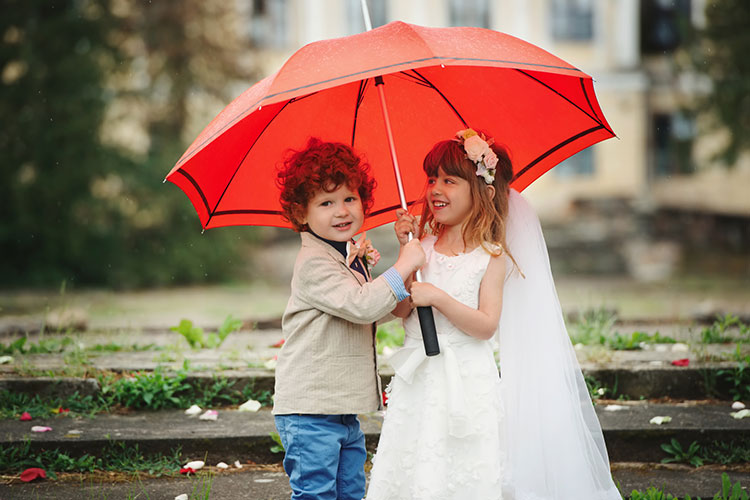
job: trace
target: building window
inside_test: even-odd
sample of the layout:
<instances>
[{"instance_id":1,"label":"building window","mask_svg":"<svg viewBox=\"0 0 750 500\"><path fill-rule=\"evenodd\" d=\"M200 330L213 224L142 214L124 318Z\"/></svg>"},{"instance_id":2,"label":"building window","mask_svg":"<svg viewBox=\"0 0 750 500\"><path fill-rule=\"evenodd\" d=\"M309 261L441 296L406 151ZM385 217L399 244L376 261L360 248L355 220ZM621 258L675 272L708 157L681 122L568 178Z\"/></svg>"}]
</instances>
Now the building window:
<instances>
[{"instance_id":1,"label":"building window","mask_svg":"<svg viewBox=\"0 0 750 500\"><path fill-rule=\"evenodd\" d=\"M566 179L581 177L590 177L594 175L594 156L592 147L588 147L560 163L553 170L559 178Z\"/></svg>"},{"instance_id":2,"label":"building window","mask_svg":"<svg viewBox=\"0 0 750 500\"><path fill-rule=\"evenodd\" d=\"M349 28L349 34L355 34L363 32L366 30L362 11L361 0L346 0L347 14L347 20ZM381 26L387 23L387 0L366 0L372 26L374 28Z\"/></svg>"},{"instance_id":3,"label":"building window","mask_svg":"<svg viewBox=\"0 0 750 500\"><path fill-rule=\"evenodd\" d=\"M566 41L585 41L592 40L593 36L593 0L551 0L551 25L552 35L555 40Z\"/></svg>"},{"instance_id":4,"label":"building window","mask_svg":"<svg viewBox=\"0 0 750 500\"><path fill-rule=\"evenodd\" d=\"M648 54L670 53L677 49L685 38L690 25L691 13L691 0L641 0L641 48L643 53Z\"/></svg>"},{"instance_id":5,"label":"building window","mask_svg":"<svg viewBox=\"0 0 750 500\"><path fill-rule=\"evenodd\" d=\"M667 177L677 174L686 174L695 171L692 155L692 145L695 134L695 125L693 119L680 113L672 114L657 114L653 116L653 157L654 173L656 177Z\"/></svg>"},{"instance_id":6,"label":"building window","mask_svg":"<svg viewBox=\"0 0 750 500\"><path fill-rule=\"evenodd\" d=\"M285 48L288 44L288 34L289 32L287 10L287 0L252 0L251 6L250 35L252 41L257 47Z\"/></svg>"},{"instance_id":7,"label":"building window","mask_svg":"<svg viewBox=\"0 0 750 500\"><path fill-rule=\"evenodd\" d=\"M467 26L485 28L489 28L490 21L489 0L449 0L449 22L451 26Z\"/></svg>"}]
</instances>

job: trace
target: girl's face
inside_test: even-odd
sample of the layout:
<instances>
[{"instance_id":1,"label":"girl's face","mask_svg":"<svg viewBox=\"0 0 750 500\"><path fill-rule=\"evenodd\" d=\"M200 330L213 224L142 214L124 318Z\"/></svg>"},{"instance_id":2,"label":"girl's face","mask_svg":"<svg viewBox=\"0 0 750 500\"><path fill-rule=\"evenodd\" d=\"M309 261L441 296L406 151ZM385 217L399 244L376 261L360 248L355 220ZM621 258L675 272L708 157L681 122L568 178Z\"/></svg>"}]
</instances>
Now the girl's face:
<instances>
[{"instance_id":1,"label":"girl's face","mask_svg":"<svg viewBox=\"0 0 750 500\"><path fill-rule=\"evenodd\" d=\"M307 224L312 231L319 236L326 239L341 242L349 241L362 227L364 220L364 214L361 200L359 194L344 184L331 192L320 190L315 195L307 204L305 217L303 223Z\"/></svg>"},{"instance_id":2,"label":"girl's face","mask_svg":"<svg viewBox=\"0 0 750 500\"><path fill-rule=\"evenodd\" d=\"M439 168L436 177L429 177L426 196L429 208L434 216L435 221L446 226L453 226L463 224L470 214L472 206L471 189L468 181L458 176L446 175L443 169Z\"/></svg>"}]
</instances>

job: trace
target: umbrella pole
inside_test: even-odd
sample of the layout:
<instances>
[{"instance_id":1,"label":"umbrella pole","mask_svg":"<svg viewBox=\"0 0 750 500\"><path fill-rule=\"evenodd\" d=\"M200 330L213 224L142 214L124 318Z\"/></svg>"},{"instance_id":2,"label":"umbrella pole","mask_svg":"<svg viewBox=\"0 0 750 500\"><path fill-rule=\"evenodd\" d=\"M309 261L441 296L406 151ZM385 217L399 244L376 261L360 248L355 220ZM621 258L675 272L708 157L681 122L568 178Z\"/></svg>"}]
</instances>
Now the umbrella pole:
<instances>
[{"instance_id":1,"label":"umbrella pole","mask_svg":"<svg viewBox=\"0 0 750 500\"><path fill-rule=\"evenodd\" d=\"M399 166L389 117L385 99L384 82L382 76L377 76L375 79L375 85L378 90L383 117L396 181L399 198L401 206L404 210L408 210L401 174ZM432 356L436 355L440 352L432 308L427 306L417 307L417 308L426 356ZM366 28L368 32L372 27L366 0L361 0L361 4ZM416 271L416 281L422 281L421 269ZM411 232L408 236L410 241L414 238Z\"/></svg>"}]
</instances>

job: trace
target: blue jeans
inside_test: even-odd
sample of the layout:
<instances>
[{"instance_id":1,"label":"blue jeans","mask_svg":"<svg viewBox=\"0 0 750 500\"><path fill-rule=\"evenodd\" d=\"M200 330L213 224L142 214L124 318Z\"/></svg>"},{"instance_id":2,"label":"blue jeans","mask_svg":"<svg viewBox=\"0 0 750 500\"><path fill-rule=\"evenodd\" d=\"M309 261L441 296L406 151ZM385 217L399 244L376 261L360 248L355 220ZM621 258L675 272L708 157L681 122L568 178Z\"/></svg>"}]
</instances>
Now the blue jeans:
<instances>
[{"instance_id":1,"label":"blue jeans","mask_svg":"<svg viewBox=\"0 0 750 500\"><path fill-rule=\"evenodd\" d=\"M365 479L364 466L366 459L365 438L356 415L320 415L290 414L275 416L275 423L285 450L284 468L289 477L292 490L291 500L361 500L365 494Z\"/></svg>"}]
</instances>

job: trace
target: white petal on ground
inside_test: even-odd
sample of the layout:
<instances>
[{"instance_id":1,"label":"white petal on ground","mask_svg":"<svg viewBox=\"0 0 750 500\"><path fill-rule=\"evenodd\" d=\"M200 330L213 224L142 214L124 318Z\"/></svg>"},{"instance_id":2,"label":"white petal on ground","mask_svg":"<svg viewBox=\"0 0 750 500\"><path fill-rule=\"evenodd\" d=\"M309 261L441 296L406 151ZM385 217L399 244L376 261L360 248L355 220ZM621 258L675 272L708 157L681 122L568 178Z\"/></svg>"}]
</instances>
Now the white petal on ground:
<instances>
[{"instance_id":1,"label":"white petal on ground","mask_svg":"<svg viewBox=\"0 0 750 500\"><path fill-rule=\"evenodd\" d=\"M731 406L733 410L741 410L746 408L746 405L743 403L739 401L735 401Z\"/></svg>"},{"instance_id":2,"label":"white petal on ground","mask_svg":"<svg viewBox=\"0 0 750 500\"><path fill-rule=\"evenodd\" d=\"M0 356L0 364L8 364L13 362L14 360L15 359L11 356L6 355L4 356Z\"/></svg>"},{"instance_id":3,"label":"white petal on ground","mask_svg":"<svg viewBox=\"0 0 750 500\"><path fill-rule=\"evenodd\" d=\"M651 418L649 422L649 423L658 425L662 425L662 424L671 422L672 418L668 416L656 416L652 418Z\"/></svg>"},{"instance_id":4,"label":"white petal on ground","mask_svg":"<svg viewBox=\"0 0 750 500\"><path fill-rule=\"evenodd\" d=\"M222 469L227 469L230 467L224 462L219 462L216 466L217 468Z\"/></svg>"},{"instance_id":5,"label":"white petal on ground","mask_svg":"<svg viewBox=\"0 0 750 500\"><path fill-rule=\"evenodd\" d=\"M184 465L184 468L188 468L192 469L196 471L201 469L203 468L205 464L203 461L198 460L196 461L191 461Z\"/></svg>"},{"instance_id":6,"label":"white petal on ground","mask_svg":"<svg viewBox=\"0 0 750 500\"><path fill-rule=\"evenodd\" d=\"M240 404L239 411L257 412L261 407L262 406L260 402L255 400L250 399L241 405Z\"/></svg>"},{"instance_id":7,"label":"white petal on ground","mask_svg":"<svg viewBox=\"0 0 750 500\"><path fill-rule=\"evenodd\" d=\"M742 419L748 417L750 417L750 409L742 409L741 411L735 412L730 413L731 416L736 419Z\"/></svg>"},{"instance_id":8,"label":"white petal on ground","mask_svg":"<svg viewBox=\"0 0 750 500\"><path fill-rule=\"evenodd\" d=\"M216 421L218 418L218 412L215 410L207 410L206 412L202 414L199 418L201 420L207 420Z\"/></svg>"},{"instance_id":9,"label":"white petal on ground","mask_svg":"<svg viewBox=\"0 0 750 500\"><path fill-rule=\"evenodd\" d=\"M233 465L237 468L240 469L243 467L239 460L236 460Z\"/></svg>"},{"instance_id":10,"label":"white petal on ground","mask_svg":"<svg viewBox=\"0 0 750 500\"><path fill-rule=\"evenodd\" d=\"M198 405L192 405L191 407L185 410L185 414L190 416L194 416L197 415L203 411Z\"/></svg>"},{"instance_id":11,"label":"white petal on ground","mask_svg":"<svg viewBox=\"0 0 750 500\"><path fill-rule=\"evenodd\" d=\"M52 428L47 426L32 426L31 429L32 432L39 432L37 433L47 432L52 430Z\"/></svg>"},{"instance_id":12,"label":"white petal on ground","mask_svg":"<svg viewBox=\"0 0 750 500\"><path fill-rule=\"evenodd\" d=\"M277 362L277 360L272 358L265 362L264 367L269 370L271 370L275 369Z\"/></svg>"},{"instance_id":13,"label":"white petal on ground","mask_svg":"<svg viewBox=\"0 0 750 500\"><path fill-rule=\"evenodd\" d=\"M604 407L604 411L617 411L624 410L628 409L628 407L623 405L621 405L612 404Z\"/></svg>"},{"instance_id":14,"label":"white petal on ground","mask_svg":"<svg viewBox=\"0 0 750 500\"><path fill-rule=\"evenodd\" d=\"M672 351L675 352L689 352L689 347L687 344L681 343L676 343L672 345Z\"/></svg>"},{"instance_id":15,"label":"white petal on ground","mask_svg":"<svg viewBox=\"0 0 750 500\"><path fill-rule=\"evenodd\" d=\"M188 498L189 498L187 494L180 494L173 499L176 500L188 500Z\"/></svg>"}]
</instances>

